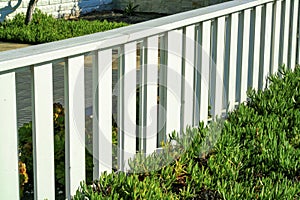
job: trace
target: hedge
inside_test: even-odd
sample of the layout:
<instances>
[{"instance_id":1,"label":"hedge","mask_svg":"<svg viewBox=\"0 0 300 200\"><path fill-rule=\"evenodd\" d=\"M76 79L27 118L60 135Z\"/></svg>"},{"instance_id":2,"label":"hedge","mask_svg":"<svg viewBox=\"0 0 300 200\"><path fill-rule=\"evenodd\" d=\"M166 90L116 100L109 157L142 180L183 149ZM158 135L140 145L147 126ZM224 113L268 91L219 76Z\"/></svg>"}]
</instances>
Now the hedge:
<instances>
[{"instance_id":1,"label":"hedge","mask_svg":"<svg viewBox=\"0 0 300 200\"><path fill-rule=\"evenodd\" d=\"M5 22L0 23L0 40L6 42L13 42L33 44L37 44L50 42L69 38L100 32L109 30L129 25L122 22L110 22L104 21L102 22L97 20L93 21L89 21L80 19L76 21L77 20L72 20L56 19L49 15L43 13L37 9L33 15L33 18L29 25L25 25L25 15L21 13L16 15L13 19L4 21Z\"/></svg>"}]
</instances>

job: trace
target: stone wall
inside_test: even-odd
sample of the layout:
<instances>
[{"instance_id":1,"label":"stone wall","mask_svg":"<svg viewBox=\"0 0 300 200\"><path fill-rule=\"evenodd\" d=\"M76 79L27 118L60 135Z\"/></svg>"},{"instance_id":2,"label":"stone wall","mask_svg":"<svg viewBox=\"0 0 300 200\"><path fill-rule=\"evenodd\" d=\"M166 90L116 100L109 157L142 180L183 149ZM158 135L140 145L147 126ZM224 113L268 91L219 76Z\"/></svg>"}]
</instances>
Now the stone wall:
<instances>
[{"instance_id":1,"label":"stone wall","mask_svg":"<svg viewBox=\"0 0 300 200\"><path fill-rule=\"evenodd\" d=\"M99 9L107 9L112 4L112 0L39 0L37 4L37 8L49 14L51 14L55 17L61 17L73 15L77 15L81 12L84 13ZM30 0L0 0L0 21L3 21L6 17L10 18L19 13L26 13L28 4Z\"/></svg>"},{"instance_id":2,"label":"stone wall","mask_svg":"<svg viewBox=\"0 0 300 200\"><path fill-rule=\"evenodd\" d=\"M172 14L185 11L190 10L215 4L227 1L230 1L228 0L113 0L113 8L122 10L127 6L129 2L131 2L135 5L139 5L139 6L136 11L163 13Z\"/></svg>"}]
</instances>

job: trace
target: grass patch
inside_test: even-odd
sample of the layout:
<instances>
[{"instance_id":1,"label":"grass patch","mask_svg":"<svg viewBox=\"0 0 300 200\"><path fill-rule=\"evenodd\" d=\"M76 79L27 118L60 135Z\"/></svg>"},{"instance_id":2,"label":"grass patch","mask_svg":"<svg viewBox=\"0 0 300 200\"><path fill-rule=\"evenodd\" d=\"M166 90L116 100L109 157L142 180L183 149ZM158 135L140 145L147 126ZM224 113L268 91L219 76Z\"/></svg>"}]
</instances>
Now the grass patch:
<instances>
[{"instance_id":1,"label":"grass patch","mask_svg":"<svg viewBox=\"0 0 300 200\"><path fill-rule=\"evenodd\" d=\"M34 44L38 44L50 42L80 36L109 30L121 27L128 25L128 24L121 22L113 22L101 21L103 22L97 20L93 21L89 21L80 19L76 21L72 20L56 19L49 15L43 13L37 9L33 15L33 19L29 25L25 25L25 14L17 14L13 19L4 21L0 25L0 41Z\"/></svg>"}]
</instances>

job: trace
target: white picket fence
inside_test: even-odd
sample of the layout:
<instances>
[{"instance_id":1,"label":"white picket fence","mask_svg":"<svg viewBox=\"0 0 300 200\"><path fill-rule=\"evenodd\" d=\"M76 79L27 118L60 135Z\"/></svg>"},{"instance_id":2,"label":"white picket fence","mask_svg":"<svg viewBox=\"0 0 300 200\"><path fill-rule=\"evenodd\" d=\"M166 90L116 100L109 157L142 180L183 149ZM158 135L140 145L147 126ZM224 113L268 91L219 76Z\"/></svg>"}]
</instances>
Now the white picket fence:
<instances>
[{"instance_id":1,"label":"white picket fence","mask_svg":"<svg viewBox=\"0 0 300 200\"><path fill-rule=\"evenodd\" d=\"M127 160L136 154L136 132L140 135L140 150L150 153L156 150L158 141L164 137L157 138L159 132L165 135L174 130L181 132L188 125L197 125L200 119L207 123L209 111L212 116L221 115L246 100L246 90L250 87L262 89L267 85L266 76L277 71L278 67L283 63L292 68L300 61L299 49L300 41L298 36L299 14L299 0L238 0L166 17L101 33L0 53L0 131L0 179L2 183L0 189L0 199L19 199L18 141L17 124L16 85L15 74L25 69L31 68L32 96L33 146L34 165L35 199L55 199L53 123L53 80L52 67L54 62L65 61L64 71L66 122L66 171L66 198L70 199L78 187L80 182L85 180L85 114L84 55L94 54L93 65L93 149L94 161L94 178L98 178L102 171L112 171L112 97L113 93L112 82L112 61L113 49L118 49L119 63L118 102L117 122L119 126L119 170L128 170ZM142 128L136 125L136 83L138 75L142 84L139 94L139 121L143 124ZM137 49L140 53L140 67L137 67Z\"/></svg>"}]
</instances>

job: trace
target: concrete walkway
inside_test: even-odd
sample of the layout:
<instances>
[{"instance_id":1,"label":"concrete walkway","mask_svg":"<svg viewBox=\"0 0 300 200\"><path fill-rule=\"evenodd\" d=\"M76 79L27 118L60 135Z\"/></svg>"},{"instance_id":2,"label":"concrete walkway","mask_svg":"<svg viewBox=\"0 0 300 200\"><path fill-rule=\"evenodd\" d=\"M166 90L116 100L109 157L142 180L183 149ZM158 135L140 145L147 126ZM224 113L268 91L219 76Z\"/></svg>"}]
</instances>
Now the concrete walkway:
<instances>
[{"instance_id":1,"label":"concrete walkway","mask_svg":"<svg viewBox=\"0 0 300 200\"><path fill-rule=\"evenodd\" d=\"M5 51L19 48L23 48L31 45L27 44L19 44L15 43L1 42L0 40L0 52L3 51Z\"/></svg>"}]
</instances>

